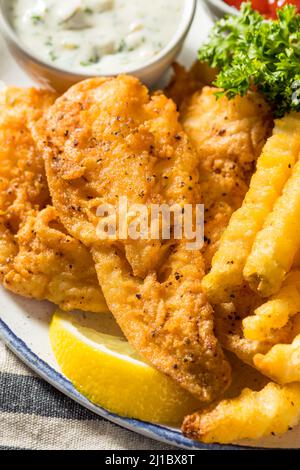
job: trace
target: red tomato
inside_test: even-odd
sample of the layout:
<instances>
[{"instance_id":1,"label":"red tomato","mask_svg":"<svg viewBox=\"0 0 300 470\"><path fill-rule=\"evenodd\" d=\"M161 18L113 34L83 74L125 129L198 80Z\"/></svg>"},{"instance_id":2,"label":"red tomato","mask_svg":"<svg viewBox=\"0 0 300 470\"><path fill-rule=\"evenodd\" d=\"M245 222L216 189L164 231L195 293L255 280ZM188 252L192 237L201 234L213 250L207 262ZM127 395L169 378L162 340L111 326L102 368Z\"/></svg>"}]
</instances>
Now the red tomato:
<instances>
[{"instance_id":1,"label":"red tomato","mask_svg":"<svg viewBox=\"0 0 300 470\"><path fill-rule=\"evenodd\" d=\"M252 0L252 5L254 10L255 9L264 14L268 14L269 12L269 0ZM225 0L227 4L228 4L237 8L240 8L241 4L246 0Z\"/></svg>"},{"instance_id":2,"label":"red tomato","mask_svg":"<svg viewBox=\"0 0 300 470\"><path fill-rule=\"evenodd\" d=\"M300 0L252 0L252 4L253 8L263 14L273 18L277 18L277 9L281 8L287 4L293 4L297 6L300 14ZM240 7L244 0L225 0L227 4L228 4L237 8L241 8Z\"/></svg>"},{"instance_id":3,"label":"red tomato","mask_svg":"<svg viewBox=\"0 0 300 470\"><path fill-rule=\"evenodd\" d=\"M269 14L270 12L269 4L269 0L252 0L252 8L256 10L263 14Z\"/></svg>"},{"instance_id":4,"label":"red tomato","mask_svg":"<svg viewBox=\"0 0 300 470\"><path fill-rule=\"evenodd\" d=\"M244 0L225 0L226 2L226 3L239 9Z\"/></svg>"},{"instance_id":5,"label":"red tomato","mask_svg":"<svg viewBox=\"0 0 300 470\"><path fill-rule=\"evenodd\" d=\"M284 5L289 4L293 4L297 6L300 13L300 0L269 0L269 7L272 18L276 18L277 16L276 11L277 13L277 9L282 8Z\"/></svg>"}]
</instances>

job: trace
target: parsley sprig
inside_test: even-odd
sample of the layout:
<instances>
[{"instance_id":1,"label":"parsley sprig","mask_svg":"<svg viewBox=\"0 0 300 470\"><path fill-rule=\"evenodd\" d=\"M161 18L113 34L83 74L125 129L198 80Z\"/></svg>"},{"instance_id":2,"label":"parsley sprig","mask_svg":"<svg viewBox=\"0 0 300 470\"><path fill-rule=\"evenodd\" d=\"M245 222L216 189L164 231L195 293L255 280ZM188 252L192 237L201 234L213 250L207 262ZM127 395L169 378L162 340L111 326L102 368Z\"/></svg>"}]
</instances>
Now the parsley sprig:
<instances>
[{"instance_id":1,"label":"parsley sprig","mask_svg":"<svg viewBox=\"0 0 300 470\"><path fill-rule=\"evenodd\" d=\"M274 21L265 19L261 14L251 8L250 2L242 4L240 16L228 16L216 23L210 35L209 40L199 51L199 59L220 70L214 84L218 87L224 89L218 95L226 95L230 98L240 95L244 96L248 90L254 86L261 92L272 106L276 116L280 117L293 110L300 111L300 17L294 5L288 5L278 11L278 19Z\"/></svg>"}]
</instances>

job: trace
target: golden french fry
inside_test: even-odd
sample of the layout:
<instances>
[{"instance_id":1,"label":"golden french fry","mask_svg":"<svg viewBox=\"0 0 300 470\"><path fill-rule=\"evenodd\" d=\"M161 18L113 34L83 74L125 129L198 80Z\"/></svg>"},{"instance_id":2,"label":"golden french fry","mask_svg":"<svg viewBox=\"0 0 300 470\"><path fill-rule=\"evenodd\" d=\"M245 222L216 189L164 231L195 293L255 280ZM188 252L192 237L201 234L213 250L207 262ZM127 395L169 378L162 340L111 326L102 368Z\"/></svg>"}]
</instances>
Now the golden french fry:
<instances>
[{"instance_id":1,"label":"golden french fry","mask_svg":"<svg viewBox=\"0 0 300 470\"><path fill-rule=\"evenodd\" d=\"M243 329L245 338L249 340L267 341L272 331L281 329L287 325L290 319L300 311L300 270L294 270L287 277L282 288L279 293L264 304L255 310L254 315L248 317L243 320Z\"/></svg>"},{"instance_id":2,"label":"golden french fry","mask_svg":"<svg viewBox=\"0 0 300 470\"><path fill-rule=\"evenodd\" d=\"M254 363L258 370L262 372L265 375L271 378L281 384L285 384L295 382L300 382L300 334L294 340L292 344L279 344L275 346L266 354L257 354L254 358Z\"/></svg>"},{"instance_id":3,"label":"golden french fry","mask_svg":"<svg viewBox=\"0 0 300 470\"><path fill-rule=\"evenodd\" d=\"M289 343L296 335L300 333L300 321L296 322L290 321L282 329L272 331L267 337L265 341L246 339L243 334L242 327L242 321L236 319L235 313L232 312L228 303L215 307L216 318L215 319L215 329L216 335L223 347L228 351L232 352L241 360L245 363L254 366L253 359L257 354L265 354L275 345L279 343Z\"/></svg>"},{"instance_id":4,"label":"golden french fry","mask_svg":"<svg viewBox=\"0 0 300 470\"><path fill-rule=\"evenodd\" d=\"M239 359L245 363L253 366L253 357L259 354L266 354L270 349L273 346L267 342L263 342L247 340L243 337L241 325L241 321L236 319L234 312L229 304L217 305L214 313L216 313L215 322L215 329L217 338L225 349L236 355Z\"/></svg>"},{"instance_id":5,"label":"golden french fry","mask_svg":"<svg viewBox=\"0 0 300 470\"><path fill-rule=\"evenodd\" d=\"M300 161L298 161L293 170L292 175L285 187L282 195L276 203L273 210L269 215L263 229L258 233L251 252L244 269L244 276L253 290L258 291L262 297L269 297L277 293L282 285L285 276L290 270L296 255L300 247L300 239L298 231L298 225L300 218Z\"/></svg>"},{"instance_id":6,"label":"golden french fry","mask_svg":"<svg viewBox=\"0 0 300 470\"><path fill-rule=\"evenodd\" d=\"M266 144L257 164L257 170L252 179L249 191L241 208L233 214L230 223L221 240L220 247L213 260L212 271L203 279L203 285L212 303L220 303L229 301L234 294L236 288L243 284L243 271L257 234L262 228L267 217L273 208L291 174L293 168L299 155L300 147L300 113L292 113L282 119L277 121L273 135Z\"/></svg>"},{"instance_id":7,"label":"golden french fry","mask_svg":"<svg viewBox=\"0 0 300 470\"><path fill-rule=\"evenodd\" d=\"M300 384L295 383L293 384L282 386L270 382L265 388L257 392L246 388L238 398L222 401L215 407L203 412L199 412L186 418L183 425L183 432L187 437L207 443L214 443L216 442L224 444L229 443L243 439L258 439L275 434L281 435L300 422Z\"/></svg>"}]
</instances>

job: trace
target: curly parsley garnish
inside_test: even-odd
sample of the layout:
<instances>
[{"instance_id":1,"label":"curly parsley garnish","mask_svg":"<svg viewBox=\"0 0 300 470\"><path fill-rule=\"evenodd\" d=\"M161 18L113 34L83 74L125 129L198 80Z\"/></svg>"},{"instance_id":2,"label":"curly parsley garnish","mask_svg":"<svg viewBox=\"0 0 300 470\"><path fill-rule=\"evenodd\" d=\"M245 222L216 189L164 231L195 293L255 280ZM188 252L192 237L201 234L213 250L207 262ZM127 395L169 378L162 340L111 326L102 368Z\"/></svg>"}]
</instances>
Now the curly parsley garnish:
<instances>
[{"instance_id":1,"label":"curly parsley garnish","mask_svg":"<svg viewBox=\"0 0 300 470\"><path fill-rule=\"evenodd\" d=\"M217 94L232 98L238 95L244 96L248 90L254 86L262 93L274 109L275 114L278 118L291 111L300 111L300 17L295 6L289 5L278 11L278 19L274 21L265 19L261 14L253 10L250 3L244 3L241 8L241 16L228 16L216 23L210 35L209 40L199 51L199 59L220 70L214 85L225 90Z\"/></svg>"}]
</instances>

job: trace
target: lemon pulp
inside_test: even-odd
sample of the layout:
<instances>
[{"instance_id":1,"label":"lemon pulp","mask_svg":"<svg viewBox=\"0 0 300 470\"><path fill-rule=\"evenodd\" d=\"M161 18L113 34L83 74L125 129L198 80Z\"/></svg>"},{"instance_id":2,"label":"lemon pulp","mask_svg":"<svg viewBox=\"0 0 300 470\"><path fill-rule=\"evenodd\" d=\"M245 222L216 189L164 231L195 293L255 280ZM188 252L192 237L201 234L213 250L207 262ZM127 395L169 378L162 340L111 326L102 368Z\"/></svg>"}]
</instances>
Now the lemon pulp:
<instances>
[{"instance_id":1,"label":"lemon pulp","mask_svg":"<svg viewBox=\"0 0 300 470\"><path fill-rule=\"evenodd\" d=\"M112 412L122 416L159 423L174 425L180 423L187 414L200 409L201 404L169 378L144 362L128 343L110 316L105 314L92 316L76 314L67 314L59 311L54 314L50 328L50 339L55 357L62 371L78 390L92 402Z\"/></svg>"}]
</instances>

